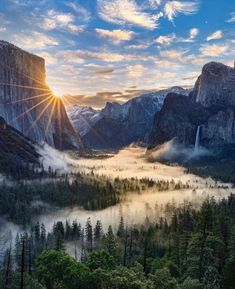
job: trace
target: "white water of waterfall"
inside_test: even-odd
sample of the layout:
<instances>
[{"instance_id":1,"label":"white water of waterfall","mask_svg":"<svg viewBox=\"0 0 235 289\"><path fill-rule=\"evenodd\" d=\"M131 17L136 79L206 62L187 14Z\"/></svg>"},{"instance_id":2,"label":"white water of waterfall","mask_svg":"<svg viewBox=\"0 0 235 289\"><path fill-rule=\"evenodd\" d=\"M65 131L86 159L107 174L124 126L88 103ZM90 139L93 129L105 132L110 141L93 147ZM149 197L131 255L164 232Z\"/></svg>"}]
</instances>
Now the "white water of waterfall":
<instances>
[{"instance_id":1,"label":"white water of waterfall","mask_svg":"<svg viewBox=\"0 0 235 289\"><path fill-rule=\"evenodd\" d=\"M195 142L195 151L199 149L200 145L200 134L201 126L198 126L197 129L196 137Z\"/></svg>"}]
</instances>

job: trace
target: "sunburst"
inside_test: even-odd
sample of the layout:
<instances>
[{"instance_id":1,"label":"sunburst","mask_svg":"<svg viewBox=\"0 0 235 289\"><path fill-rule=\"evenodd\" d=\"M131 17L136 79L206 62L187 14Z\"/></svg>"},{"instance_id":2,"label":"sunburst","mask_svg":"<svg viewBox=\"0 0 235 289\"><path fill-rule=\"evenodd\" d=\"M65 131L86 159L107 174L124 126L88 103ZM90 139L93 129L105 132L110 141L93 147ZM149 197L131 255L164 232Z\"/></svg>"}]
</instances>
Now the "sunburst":
<instances>
[{"instance_id":1,"label":"sunburst","mask_svg":"<svg viewBox=\"0 0 235 289\"><path fill-rule=\"evenodd\" d=\"M36 116L28 129L25 133L27 136L44 115L47 112L49 116L47 125L45 131L45 140L48 135L49 129L51 125L53 117L55 117L58 128L58 138L61 142L62 136L62 125L61 107L62 105L66 107L70 106L77 102L77 96L70 96L68 97L65 95L58 96L53 94L49 87L45 86L45 82L35 78L22 72L17 69L11 67L5 63L1 63L5 66L12 71L18 74L22 75L29 80L27 85L19 83L8 82L10 83L2 82L1 81L0 86L5 86L16 87L20 89L26 89L33 92L38 91L38 94L30 95L18 100L10 101L6 104L13 105L19 103L27 102L26 110L8 122L11 126L18 120L22 118L36 109L40 109L39 114L35 114ZM89 127L96 136L103 142L104 142L103 138L99 135L97 131L93 129L93 128L85 118L81 116L83 120ZM35 70L42 74L42 73L30 59ZM61 143L59 145L61 148Z\"/></svg>"}]
</instances>

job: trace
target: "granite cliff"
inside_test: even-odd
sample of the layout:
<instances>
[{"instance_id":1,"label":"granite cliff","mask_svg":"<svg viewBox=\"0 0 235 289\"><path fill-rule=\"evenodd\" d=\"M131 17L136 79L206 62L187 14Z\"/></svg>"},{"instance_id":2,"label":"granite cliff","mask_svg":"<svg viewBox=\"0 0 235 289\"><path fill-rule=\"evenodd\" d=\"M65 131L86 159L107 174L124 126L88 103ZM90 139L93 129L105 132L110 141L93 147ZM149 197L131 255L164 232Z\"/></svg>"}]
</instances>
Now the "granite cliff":
<instances>
[{"instance_id":1,"label":"granite cliff","mask_svg":"<svg viewBox=\"0 0 235 289\"><path fill-rule=\"evenodd\" d=\"M59 149L75 149L81 151L83 146L79 135L73 128L67 116L62 100L56 97L46 83L46 77L45 62L42 58L27 52L5 41L0 41L0 116L4 118L6 122L19 131L31 140L37 143L47 143L52 146Z\"/></svg>"},{"instance_id":2,"label":"granite cliff","mask_svg":"<svg viewBox=\"0 0 235 289\"><path fill-rule=\"evenodd\" d=\"M202 73L197 80L193 91L187 96L172 94L167 95L161 111L155 115L149 139L149 149L175 138L181 143L188 145L194 145L197 131L200 125L200 144L211 149L215 150L226 145L231 145L235 144L235 69L216 62L212 62L205 65L202 70Z\"/></svg>"}]
</instances>

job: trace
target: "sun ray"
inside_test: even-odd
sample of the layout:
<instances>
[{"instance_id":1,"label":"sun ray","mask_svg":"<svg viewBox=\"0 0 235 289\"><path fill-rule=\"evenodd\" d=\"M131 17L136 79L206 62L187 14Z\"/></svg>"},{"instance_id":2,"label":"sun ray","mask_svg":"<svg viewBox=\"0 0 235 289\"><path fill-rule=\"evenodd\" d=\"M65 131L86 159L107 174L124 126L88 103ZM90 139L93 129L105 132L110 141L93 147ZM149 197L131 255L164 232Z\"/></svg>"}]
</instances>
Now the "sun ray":
<instances>
[{"instance_id":1,"label":"sun ray","mask_svg":"<svg viewBox=\"0 0 235 289\"><path fill-rule=\"evenodd\" d=\"M46 98L45 99L41 101L37 104L27 110L15 118L13 120L9 121L9 125L10 124L14 122L26 114L35 109L42 104L47 101L52 97L54 97L52 93L51 95Z\"/></svg>"},{"instance_id":2,"label":"sun ray","mask_svg":"<svg viewBox=\"0 0 235 289\"><path fill-rule=\"evenodd\" d=\"M6 104L12 104L16 103L30 100L34 100L34 99L49 95L52 93L50 92L51 93L47 92L49 93L45 93L30 97L15 101L13 101Z\"/></svg>"},{"instance_id":3,"label":"sun ray","mask_svg":"<svg viewBox=\"0 0 235 289\"><path fill-rule=\"evenodd\" d=\"M26 132L26 135L28 135L31 130L35 125L37 122L42 116L48 108L52 102L53 101L53 97L46 105L37 117L33 122L32 124Z\"/></svg>"},{"instance_id":4,"label":"sun ray","mask_svg":"<svg viewBox=\"0 0 235 289\"><path fill-rule=\"evenodd\" d=\"M18 84L10 83L0 83L0 85L11 86L13 86L23 88L27 88L35 90L49 91L50 93L51 91L50 89L35 87L31 86L27 86Z\"/></svg>"},{"instance_id":5,"label":"sun ray","mask_svg":"<svg viewBox=\"0 0 235 289\"><path fill-rule=\"evenodd\" d=\"M49 130L50 124L51 126L52 117L54 113L56 102L57 101L55 97L53 100L53 102L52 107L50 113L47 126L45 132L45 136L46 138Z\"/></svg>"}]
</instances>

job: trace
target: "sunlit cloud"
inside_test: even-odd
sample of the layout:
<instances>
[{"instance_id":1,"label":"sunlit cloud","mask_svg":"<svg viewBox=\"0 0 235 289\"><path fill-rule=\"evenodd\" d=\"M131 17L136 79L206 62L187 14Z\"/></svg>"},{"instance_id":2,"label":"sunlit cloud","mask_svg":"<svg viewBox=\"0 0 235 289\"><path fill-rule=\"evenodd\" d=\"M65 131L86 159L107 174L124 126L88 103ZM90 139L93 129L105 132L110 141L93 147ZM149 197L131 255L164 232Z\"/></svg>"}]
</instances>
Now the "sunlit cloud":
<instances>
[{"instance_id":1,"label":"sunlit cloud","mask_svg":"<svg viewBox=\"0 0 235 289\"><path fill-rule=\"evenodd\" d=\"M169 50L162 50L160 53L161 56L168 59L177 60L181 59L187 52L187 50L180 50L173 49Z\"/></svg>"},{"instance_id":2,"label":"sunlit cloud","mask_svg":"<svg viewBox=\"0 0 235 289\"><path fill-rule=\"evenodd\" d=\"M221 39L223 36L223 34L221 30L217 30L219 31L216 31L207 37L207 41L216 40Z\"/></svg>"},{"instance_id":3,"label":"sunlit cloud","mask_svg":"<svg viewBox=\"0 0 235 289\"><path fill-rule=\"evenodd\" d=\"M131 77L135 78L139 78L143 76L143 71L144 73L145 67L143 65L139 65L140 64L136 65L132 65L127 67L128 71L128 76Z\"/></svg>"},{"instance_id":4,"label":"sunlit cloud","mask_svg":"<svg viewBox=\"0 0 235 289\"><path fill-rule=\"evenodd\" d=\"M174 43L193 42L198 35L199 33L199 29L195 28L191 28L193 29L190 29L188 38L177 37L175 33L170 34L168 35L162 36L162 35L155 39L155 42L159 44L164 46L168 46Z\"/></svg>"},{"instance_id":5,"label":"sunlit cloud","mask_svg":"<svg viewBox=\"0 0 235 289\"><path fill-rule=\"evenodd\" d=\"M173 21L175 17L179 14L183 14L188 15L193 14L197 12L199 8L199 6L198 2L192 2L172 1L167 1L164 8L165 14L170 21Z\"/></svg>"},{"instance_id":6,"label":"sunlit cloud","mask_svg":"<svg viewBox=\"0 0 235 289\"><path fill-rule=\"evenodd\" d=\"M55 64L57 63L57 59L54 55L49 53L45 51L42 52L38 53L37 54L37 55L45 59L46 64Z\"/></svg>"},{"instance_id":7,"label":"sunlit cloud","mask_svg":"<svg viewBox=\"0 0 235 289\"><path fill-rule=\"evenodd\" d=\"M225 45L218 45L212 44L214 45L203 45L200 49L200 53L201 51L202 56L217 57L224 54L226 52L227 52L229 47Z\"/></svg>"},{"instance_id":8,"label":"sunlit cloud","mask_svg":"<svg viewBox=\"0 0 235 289\"><path fill-rule=\"evenodd\" d=\"M41 28L42 28L47 31L58 29L56 30L62 30L70 32L76 34L80 33L83 31L83 27L74 24L75 18L71 13L61 13L57 12L53 9L52 9L48 11L46 16L43 19L42 24L40 24Z\"/></svg>"},{"instance_id":9,"label":"sunlit cloud","mask_svg":"<svg viewBox=\"0 0 235 289\"><path fill-rule=\"evenodd\" d=\"M132 39L135 33L133 31L121 30L122 29L110 30L97 28L97 29L94 30L98 33L98 35L102 37L105 37L110 38L108 39L116 44L118 44L123 41L128 41Z\"/></svg>"},{"instance_id":10,"label":"sunlit cloud","mask_svg":"<svg viewBox=\"0 0 235 289\"><path fill-rule=\"evenodd\" d=\"M155 63L157 67L162 68L170 68L177 67L180 65L172 61L162 59L158 59L154 61L156 62Z\"/></svg>"},{"instance_id":11,"label":"sunlit cloud","mask_svg":"<svg viewBox=\"0 0 235 289\"><path fill-rule=\"evenodd\" d=\"M157 79L166 80L174 78L176 75L176 73L174 72L157 72L155 75Z\"/></svg>"},{"instance_id":12,"label":"sunlit cloud","mask_svg":"<svg viewBox=\"0 0 235 289\"><path fill-rule=\"evenodd\" d=\"M199 32L199 29L197 28L192 28L190 31L190 39L193 39L198 36Z\"/></svg>"},{"instance_id":13,"label":"sunlit cloud","mask_svg":"<svg viewBox=\"0 0 235 289\"><path fill-rule=\"evenodd\" d=\"M173 32L172 34L164 36L159 36L159 37L155 39L155 42L161 45L165 45L167 46L174 42L176 38L176 36Z\"/></svg>"},{"instance_id":14,"label":"sunlit cloud","mask_svg":"<svg viewBox=\"0 0 235 289\"><path fill-rule=\"evenodd\" d=\"M16 44L25 49L42 49L49 46L58 46L59 44L58 40L45 34L38 32L28 33L24 32L26 33L20 33L14 36L14 40Z\"/></svg>"},{"instance_id":15,"label":"sunlit cloud","mask_svg":"<svg viewBox=\"0 0 235 289\"><path fill-rule=\"evenodd\" d=\"M74 51L69 50L65 51L59 52L57 56L60 57L69 62L73 62L80 63L84 61L82 60L88 59L86 60L92 59L96 59L101 60L107 62L117 62L122 61L125 59L125 55L117 53L105 52L97 52L78 50Z\"/></svg>"},{"instance_id":16,"label":"sunlit cloud","mask_svg":"<svg viewBox=\"0 0 235 289\"><path fill-rule=\"evenodd\" d=\"M164 15L160 12L156 15L151 14L143 11L139 5L133 0L111 0L113 1L107 0L98 0L99 16L104 20L111 23L120 24L131 24L145 28L150 29L154 29L158 27L158 19Z\"/></svg>"}]
</instances>

